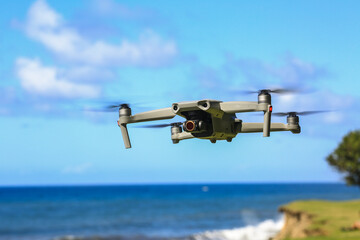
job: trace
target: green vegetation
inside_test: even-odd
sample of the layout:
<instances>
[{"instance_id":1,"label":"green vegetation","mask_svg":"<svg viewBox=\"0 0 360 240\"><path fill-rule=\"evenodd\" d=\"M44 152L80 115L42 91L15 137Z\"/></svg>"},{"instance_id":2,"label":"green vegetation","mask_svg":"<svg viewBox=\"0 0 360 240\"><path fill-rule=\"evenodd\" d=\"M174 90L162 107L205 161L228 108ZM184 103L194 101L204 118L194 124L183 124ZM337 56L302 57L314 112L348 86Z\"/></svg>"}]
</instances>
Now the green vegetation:
<instances>
[{"instance_id":1,"label":"green vegetation","mask_svg":"<svg viewBox=\"0 0 360 240\"><path fill-rule=\"evenodd\" d=\"M356 185L360 187L360 131L353 131L344 136L342 141L334 152L329 155L326 160L329 164L340 172L345 174L345 180L348 185Z\"/></svg>"},{"instance_id":2,"label":"green vegetation","mask_svg":"<svg viewBox=\"0 0 360 240\"><path fill-rule=\"evenodd\" d=\"M309 230L320 230L325 233L325 236L321 236L301 238L303 240L360 240L360 230L343 231L342 228L350 228L355 221L360 221L360 200L352 201L342 201L338 202L330 201L317 201L314 200L310 201L299 201L293 202L283 207L293 212L301 212L309 214L313 216Z\"/></svg>"}]
</instances>

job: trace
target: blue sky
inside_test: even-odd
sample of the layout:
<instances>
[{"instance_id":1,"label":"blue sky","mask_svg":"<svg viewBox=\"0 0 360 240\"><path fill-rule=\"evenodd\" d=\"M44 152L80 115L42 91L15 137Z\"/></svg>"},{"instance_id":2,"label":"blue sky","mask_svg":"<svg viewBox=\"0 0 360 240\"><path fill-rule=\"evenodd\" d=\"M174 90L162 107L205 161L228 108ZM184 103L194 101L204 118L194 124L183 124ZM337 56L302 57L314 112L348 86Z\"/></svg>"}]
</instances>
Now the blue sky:
<instances>
[{"instance_id":1,"label":"blue sky","mask_svg":"<svg viewBox=\"0 0 360 240\"><path fill-rule=\"evenodd\" d=\"M338 182L342 177L326 165L325 158L348 131L359 128L359 87L360 18L358 1L155 1L117 1L113 0L63 1L38 0L34 1L6 1L0 11L0 121L2 133L0 140L0 185L136 183L231 182ZM129 128L133 148L125 151L117 123L117 113L105 113L86 111L110 101L124 101L132 103L133 113L169 106L174 102L201 99L256 101L256 96L237 94L236 90L250 90L271 87L287 87L312 90L305 94L273 96L274 111L335 110L328 113L300 118L303 134L295 135L288 132L273 133L271 138L263 138L261 134L240 134L232 143L222 142L215 144L202 140L187 140L173 146L170 137L170 129L151 129ZM237 114L243 121L262 121L259 117L250 114ZM285 118L272 118L277 122L285 122Z\"/></svg>"}]
</instances>

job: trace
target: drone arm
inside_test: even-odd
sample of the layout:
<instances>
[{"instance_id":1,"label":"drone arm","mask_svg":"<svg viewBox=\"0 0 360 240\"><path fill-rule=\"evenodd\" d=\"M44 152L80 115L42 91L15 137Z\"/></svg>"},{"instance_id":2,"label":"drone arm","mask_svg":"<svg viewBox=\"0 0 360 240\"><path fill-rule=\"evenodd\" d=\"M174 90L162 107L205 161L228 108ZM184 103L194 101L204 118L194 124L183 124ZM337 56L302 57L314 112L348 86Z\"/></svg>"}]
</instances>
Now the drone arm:
<instances>
[{"instance_id":1,"label":"drone arm","mask_svg":"<svg viewBox=\"0 0 360 240\"><path fill-rule=\"evenodd\" d=\"M179 143L179 141L187 139L195 138L194 137L191 133L187 132L180 132L178 133L172 134L171 138L174 144Z\"/></svg>"},{"instance_id":2,"label":"drone arm","mask_svg":"<svg viewBox=\"0 0 360 240\"><path fill-rule=\"evenodd\" d=\"M136 123L140 122L151 121L161 120L174 118L176 114L172 111L172 108L162 108L164 109L159 109L145 112L136 114L135 115L131 115L131 111L127 110L128 109L122 110L120 110L119 119L119 125L124 125L132 123Z\"/></svg>"},{"instance_id":3,"label":"drone arm","mask_svg":"<svg viewBox=\"0 0 360 240\"><path fill-rule=\"evenodd\" d=\"M270 130L271 132L280 131L290 131L294 133L300 133L300 126L298 125L292 125L280 123L271 123L270 126ZM263 132L263 128L264 124L262 123L243 123L242 122L241 127L238 132L241 133L248 133L259 132Z\"/></svg>"},{"instance_id":4,"label":"drone arm","mask_svg":"<svg viewBox=\"0 0 360 240\"><path fill-rule=\"evenodd\" d=\"M173 112L172 108L162 108L164 109L159 109L141 113L136 114L132 116L130 116L130 122L128 123L134 123L147 121L151 121L169 119L174 118L176 114Z\"/></svg>"},{"instance_id":5,"label":"drone arm","mask_svg":"<svg viewBox=\"0 0 360 240\"><path fill-rule=\"evenodd\" d=\"M263 103L255 102L241 102L237 101L235 102L221 102L220 104L220 108L223 112L234 114L232 113L248 112L263 111L264 113L264 122L261 127L263 134L264 137L269 137L273 127L271 123L271 117L272 107L270 103L271 102L261 102Z\"/></svg>"},{"instance_id":6,"label":"drone arm","mask_svg":"<svg viewBox=\"0 0 360 240\"><path fill-rule=\"evenodd\" d=\"M175 140L181 140L194 138L194 137L191 133L187 132L182 132L172 135L172 139Z\"/></svg>"},{"instance_id":7,"label":"drone arm","mask_svg":"<svg viewBox=\"0 0 360 240\"><path fill-rule=\"evenodd\" d=\"M172 111L172 108L166 108L150 111L137 114L133 115L131 115L131 111L128 107L124 109L120 109L119 115L119 119L118 124L121 130L125 148L131 148L131 144L127 128L127 124L148 121L153 121L158 120L169 119L174 118L176 114Z\"/></svg>"},{"instance_id":8,"label":"drone arm","mask_svg":"<svg viewBox=\"0 0 360 240\"><path fill-rule=\"evenodd\" d=\"M266 111L268 107L268 104L266 103L250 102L238 101L235 101L231 102L221 102L220 105L220 109L226 113L232 113L249 112L262 111Z\"/></svg>"}]
</instances>

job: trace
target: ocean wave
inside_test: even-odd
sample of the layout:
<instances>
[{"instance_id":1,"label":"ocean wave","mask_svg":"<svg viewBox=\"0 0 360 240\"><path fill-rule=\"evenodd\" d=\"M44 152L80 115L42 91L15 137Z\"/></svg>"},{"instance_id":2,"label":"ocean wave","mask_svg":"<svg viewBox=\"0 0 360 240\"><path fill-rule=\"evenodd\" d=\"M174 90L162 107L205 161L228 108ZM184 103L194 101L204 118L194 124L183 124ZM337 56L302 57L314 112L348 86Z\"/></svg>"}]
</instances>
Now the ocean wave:
<instances>
[{"instance_id":1,"label":"ocean wave","mask_svg":"<svg viewBox=\"0 0 360 240\"><path fill-rule=\"evenodd\" d=\"M267 220L260 223L256 225L249 225L244 227L231 229L208 231L201 233L193 235L193 240L267 240L275 235L280 231L284 224L283 218L276 221L272 220Z\"/></svg>"},{"instance_id":2,"label":"ocean wave","mask_svg":"<svg viewBox=\"0 0 360 240\"><path fill-rule=\"evenodd\" d=\"M207 231L195 234L189 236L179 237L172 237L140 236L95 236L87 237L69 236L65 236L53 239L54 240L268 240L275 235L280 231L284 224L284 219L282 218L276 221L272 220L266 220L258 224L252 225L248 225L244 227L229 229Z\"/></svg>"}]
</instances>

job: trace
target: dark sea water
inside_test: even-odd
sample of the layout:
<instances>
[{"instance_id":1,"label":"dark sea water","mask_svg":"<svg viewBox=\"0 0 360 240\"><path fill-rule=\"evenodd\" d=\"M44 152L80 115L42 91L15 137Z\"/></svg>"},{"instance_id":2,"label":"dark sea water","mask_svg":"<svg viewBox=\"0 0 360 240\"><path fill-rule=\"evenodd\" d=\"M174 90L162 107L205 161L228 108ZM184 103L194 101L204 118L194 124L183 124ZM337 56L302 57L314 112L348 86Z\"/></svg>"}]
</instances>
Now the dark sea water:
<instances>
[{"instance_id":1,"label":"dark sea water","mask_svg":"<svg viewBox=\"0 0 360 240\"><path fill-rule=\"evenodd\" d=\"M267 239L281 229L283 222L282 216L276 211L280 205L299 199L314 199L343 200L360 198L360 191L355 187L351 188L341 184L202 184L195 185L148 185L114 186L49 187L6 187L0 188L0 239L12 240L55 239L154 239L225 240L263 240Z\"/></svg>"}]
</instances>

